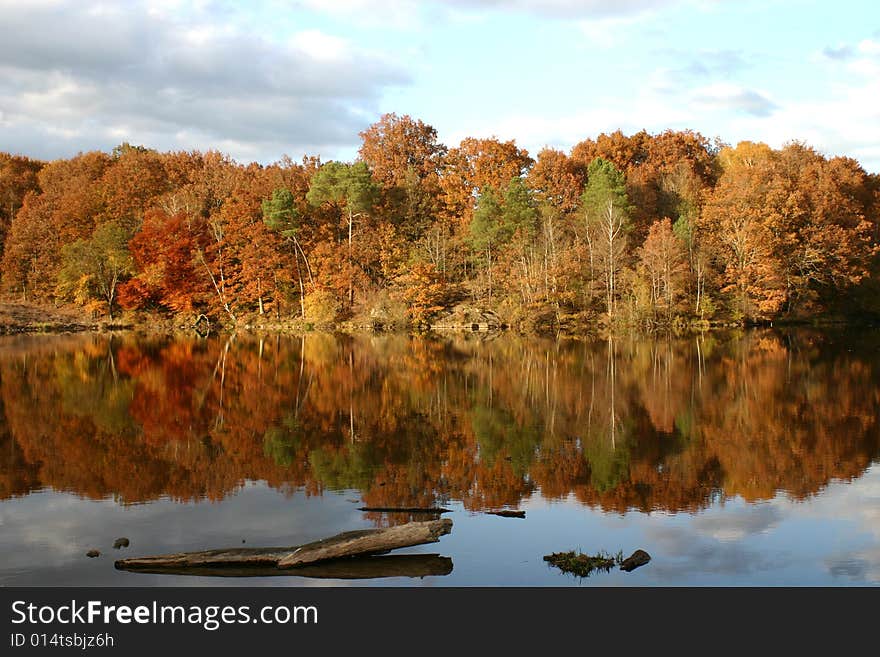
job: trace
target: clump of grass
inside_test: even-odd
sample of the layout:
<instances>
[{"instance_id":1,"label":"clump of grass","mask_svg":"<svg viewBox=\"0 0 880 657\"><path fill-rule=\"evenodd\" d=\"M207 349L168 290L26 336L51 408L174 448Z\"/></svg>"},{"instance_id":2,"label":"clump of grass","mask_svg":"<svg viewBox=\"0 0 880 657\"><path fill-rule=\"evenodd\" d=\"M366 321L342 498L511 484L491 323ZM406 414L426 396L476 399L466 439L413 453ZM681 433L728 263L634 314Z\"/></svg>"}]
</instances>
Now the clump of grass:
<instances>
[{"instance_id":1,"label":"clump of grass","mask_svg":"<svg viewBox=\"0 0 880 657\"><path fill-rule=\"evenodd\" d=\"M590 555L580 552L570 551L550 554L543 557L544 561L566 573L570 573L579 577L588 577L595 572L607 572L623 562L623 554L619 551L615 556L602 551L595 555Z\"/></svg>"}]
</instances>

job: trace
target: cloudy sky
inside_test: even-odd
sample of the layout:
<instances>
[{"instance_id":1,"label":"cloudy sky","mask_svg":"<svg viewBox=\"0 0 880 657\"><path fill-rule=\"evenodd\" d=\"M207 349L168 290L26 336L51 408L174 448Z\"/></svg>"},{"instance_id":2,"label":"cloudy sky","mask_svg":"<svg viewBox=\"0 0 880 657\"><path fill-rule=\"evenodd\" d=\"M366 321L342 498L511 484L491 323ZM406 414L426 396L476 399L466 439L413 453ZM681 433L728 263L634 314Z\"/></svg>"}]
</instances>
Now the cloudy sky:
<instances>
[{"instance_id":1,"label":"cloudy sky","mask_svg":"<svg viewBox=\"0 0 880 657\"><path fill-rule=\"evenodd\" d=\"M626 133L690 128L731 143L750 138L777 146L796 138L828 154L855 156L869 171L880 172L880 4L870 0L381 0L261 0L245 3L223 0L139 0L98 2L91 0L0 0L0 150L47 158L72 155L81 150L108 149L123 141L164 149L218 148L243 161L273 162L283 155L349 159L356 155L360 132L385 112L411 115L437 127L442 141L453 146L465 135L513 138L533 154L546 144L567 150L581 139L620 128Z\"/></svg>"}]
</instances>

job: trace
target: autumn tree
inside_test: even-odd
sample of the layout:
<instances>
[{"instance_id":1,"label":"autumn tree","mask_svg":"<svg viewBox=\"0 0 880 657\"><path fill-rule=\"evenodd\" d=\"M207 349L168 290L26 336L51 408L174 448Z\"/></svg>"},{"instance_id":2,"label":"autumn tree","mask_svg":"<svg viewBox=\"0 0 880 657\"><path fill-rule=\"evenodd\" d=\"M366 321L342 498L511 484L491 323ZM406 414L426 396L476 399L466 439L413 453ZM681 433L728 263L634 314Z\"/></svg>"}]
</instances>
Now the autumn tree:
<instances>
[{"instance_id":1,"label":"autumn tree","mask_svg":"<svg viewBox=\"0 0 880 657\"><path fill-rule=\"evenodd\" d=\"M715 157L720 146L695 132L668 130L654 136L643 130L627 137L619 130L610 134L601 134L595 139L588 139L575 145L571 152L571 163L585 172L593 160L598 157L611 162L625 177L627 194L631 204L631 236L635 242L643 241L650 225L658 217L667 216L675 220L690 209L698 209L700 195L714 184L717 174Z\"/></svg>"},{"instance_id":2,"label":"autumn tree","mask_svg":"<svg viewBox=\"0 0 880 657\"><path fill-rule=\"evenodd\" d=\"M650 292L650 308L652 318L669 324L685 291L684 287L688 269L687 257L683 242L674 234L671 219L665 218L651 225L645 243L638 249L639 267L640 273Z\"/></svg>"},{"instance_id":3,"label":"autumn tree","mask_svg":"<svg viewBox=\"0 0 880 657\"><path fill-rule=\"evenodd\" d=\"M395 235L407 243L405 248L397 249L399 257L393 262L386 262L385 266L394 268L402 265L408 251L415 250L426 256L441 270L445 268L445 253L450 233L447 222L439 221L439 172L446 147L438 141L436 129L416 119L391 113L383 115L378 121L360 134L363 141L359 153L360 159L368 165L374 179L381 188L381 195L377 200L376 214L392 224Z\"/></svg>"},{"instance_id":4,"label":"autumn tree","mask_svg":"<svg viewBox=\"0 0 880 657\"><path fill-rule=\"evenodd\" d=\"M493 257L497 259L498 251L508 245L516 236L519 248L519 256L522 256L521 264L527 269L524 252L534 240L538 215L536 205L531 194L520 177L514 177L503 189L503 195L499 195L493 187L486 187L479 197L469 229L471 245L475 252L485 256L485 271L488 281L488 297L491 303L492 295L493 279L492 275Z\"/></svg>"},{"instance_id":5,"label":"autumn tree","mask_svg":"<svg viewBox=\"0 0 880 657\"><path fill-rule=\"evenodd\" d=\"M277 232L292 245L292 248L299 287L301 315L305 319L305 288L303 274L303 269L307 273L310 285L314 284L310 265L307 257L297 237L300 230L300 215L296 207L294 197L291 191L285 188L280 188L273 191L271 199L264 200L262 204L263 221L272 230Z\"/></svg>"},{"instance_id":6,"label":"autumn tree","mask_svg":"<svg viewBox=\"0 0 880 657\"><path fill-rule=\"evenodd\" d=\"M37 191L38 187L37 175L43 166L43 162L20 156L0 152L0 256L15 214L21 207L25 196L28 192Z\"/></svg>"},{"instance_id":7,"label":"autumn tree","mask_svg":"<svg viewBox=\"0 0 880 657\"><path fill-rule=\"evenodd\" d=\"M605 296L606 311L609 321L614 319L617 293L617 281L625 255L627 234L630 230L630 216L631 207L627 196L624 175L610 162L597 157L589 166L587 184L581 198L581 211L585 228L584 232L589 246L590 279L593 279L597 270L601 272Z\"/></svg>"},{"instance_id":8,"label":"autumn tree","mask_svg":"<svg viewBox=\"0 0 880 657\"><path fill-rule=\"evenodd\" d=\"M96 219L103 208L98 183L110 161L106 153L92 152L79 155L68 160L56 160L43 167L37 175L40 192L27 195L21 208L14 218L9 230L3 264L3 281L5 289L19 293L25 298L41 301L52 300L55 296L61 246L82 239L90 238L96 226Z\"/></svg>"},{"instance_id":9,"label":"autumn tree","mask_svg":"<svg viewBox=\"0 0 880 657\"><path fill-rule=\"evenodd\" d=\"M256 309L259 315L264 315L267 309L266 304L271 300L278 315L282 299L282 284L289 280L290 265L281 246L283 237L267 225L262 214L262 201L256 184L237 192L225 202L222 211L225 216L226 227L224 236L227 247L229 286L234 305L245 311Z\"/></svg>"},{"instance_id":10,"label":"autumn tree","mask_svg":"<svg viewBox=\"0 0 880 657\"><path fill-rule=\"evenodd\" d=\"M514 177L504 191L502 214L503 235L504 241L509 243L510 262L516 264L508 270L510 280L518 282L521 300L527 303L534 301L538 263L539 259L535 246L537 235L539 213L536 200L522 178Z\"/></svg>"},{"instance_id":11,"label":"autumn tree","mask_svg":"<svg viewBox=\"0 0 880 657\"><path fill-rule=\"evenodd\" d=\"M456 295L455 286L451 285L432 263L424 263L418 262L413 264L405 275L399 279L402 285L401 298L407 306L407 314L411 323L416 326L425 326L438 313L446 308Z\"/></svg>"},{"instance_id":12,"label":"autumn tree","mask_svg":"<svg viewBox=\"0 0 880 657\"><path fill-rule=\"evenodd\" d=\"M587 139L575 145L571 152L571 159L586 170L596 158L600 158L614 165L617 170L624 172L632 170L645 162L647 158L646 142L649 138L648 133L644 130L629 136L624 135L621 129L609 134L603 132L594 139Z\"/></svg>"},{"instance_id":13,"label":"autumn tree","mask_svg":"<svg viewBox=\"0 0 880 657\"><path fill-rule=\"evenodd\" d=\"M572 265L577 261L581 247L571 226L577 222L576 216L586 181L586 170L560 150L545 148L539 152L536 162L529 170L525 178L527 186L533 193L539 212L539 238L537 246L541 253L541 281L546 299L558 307L560 303L571 304L574 300L571 295L575 287L578 275Z\"/></svg>"},{"instance_id":14,"label":"autumn tree","mask_svg":"<svg viewBox=\"0 0 880 657\"><path fill-rule=\"evenodd\" d=\"M348 300L349 306L354 304L354 273L355 265L353 253L354 219L364 217L372 208L378 191L366 163L345 164L340 162L327 162L314 174L307 197L308 202L312 205L332 204L339 208L346 221L347 229Z\"/></svg>"},{"instance_id":15,"label":"autumn tree","mask_svg":"<svg viewBox=\"0 0 880 657\"><path fill-rule=\"evenodd\" d=\"M566 215L576 213L586 180L585 170L578 166L574 161L561 151L549 148L545 148L540 151L534 164L529 170L526 176L526 181L529 188L533 190L538 204L547 204L559 210Z\"/></svg>"},{"instance_id":16,"label":"autumn tree","mask_svg":"<svg viewBox=\"0 0 880 657\"><path fill-rule=\"evenodd\" d=\"M127 246L129 234L124 228L114 223L108 223L96 228L91 238L78 240L61 248L61 266L58 276L58 289L61 296L72 298L80 304L87 304L95 298L105 302L111 322L113 318L113 310L119 285L122 280L133 273L133 262Z\"/></svg>"},{"instance_id":17,"label":"autumn tree","mask_svg":"<svg viewBox=\"0 0 880 657\"><path fill-rule=\"evenodd\" d=\"M236 287L233 282L236 272L235 254L230 252L231 243L228 234L230 225L240 219L241 203L228 203L237 193L246 195L248 187L253 184L257 165L252 165L247 168L237 167L229 158L218 153L207 153L204 158L204 164L195 182L193 191L201 208L200 216L205 220L201 223L204 238L195 243L195 257L201 271L205 274L214 292L210 305L217 310L222 310L233 324L237 323L236 308Z\"/></svg>"},{"instance_id":18,"label":"autumn tree","mask_svg":"<svg viewBox=\"0 0 880 657\"><path fill-rule=\"evenodd\" d=\"M192 219L187 213L182 211L170 216L160 209L153 209L146 212L141 228L129 242L129 247L137 273L119 288L119 303L126 308L158 308L173 312L191 312L202 302L207 290L196 262L196 252L201 238L200 221Z\"/></svg>"},{"instance_id":19,"label":"autumn tree","mask_svg":"<svg viewBox=\"0 0 880 657\"><path fill-rule=\"evenodd\" d=\"M27 195L9 230L5 245L2 270L3 289L7 292L19 296L22 301L34 300L40 297L47 297L54 286L50 287L49 272L57 271L57 236L49 230L51 213L51 207L41 195L32 193Z\"/></svg>"},{"instance_id":20,"label":"autumn tree","mask_svg":"<svg viewBox=\"0 0 880 657\"><path fill-rule=\"evenodd\" d=\"M462 140L457 148L450 149L444 158L440 182L445 210L448 216L458 220L461 226L468 227L473 216L476 198L489 186L497 190L505 188L511 179L522 176L533 163L527 151L516 146L513 140L503 142L494 137L486 139L467 138Z\"/></svg>"},{"instance_id":21,"label":"autumn tree","mask_svg":"<svg viewBox=\"0 0 880 657\"><path fill-rule=\"evenodd\" d=\"M684 246L688 261L688 277L689 291L693 307L693 314L698 315L701 320L713 314L716 308L707 290L714 273L710 243L699 223L699 213L687 213L680 216L674 223L672 227L675 235Z\"/></svg>"},{"instance_id":22,"label":"autumn tree","mask_svg":"<svg viewBox=\"0 0 880 657\"><path fill-rule=\"evenodd\" d=\"M493 188L487 187L478 199L470 226L471 243L475 252L485 257L484 271L487 278L488 301L492 302L492 266L493 249L504 235L504 228L502 222L503 211L498 196Z\"/></svg>"},{"instance_id":23,"label":"autumn tree","mask_svg":"<svg viewBox=\"0 0 880 657\"><path fill-rule=\"evenodd\" d=\"M166 170L159 153L154 150L123 143L112 150L110 163L97 185L103 204L96 223L113 222L132 233L136 231L142 221L145 210L168 189L168 180Z\"/></svg>"},{"instance_id":24,"label":"autumn tree","mask_svg":"<svg viewBox=\"0 0 880 657\"><path fill-rule=\"evenodd\" d=\"M872 220L873 202L869 177L861 166L850 158L838 157L827 159L803 144L793 143L779 151L779 176L786 183L776 185L769 201L783 219L783 229L788 233L781 245L787 280L787 309L791 312L811 308L815 303L826 304L841 292L847 291L868 275L873 254L877 252L876 219Z\"/></svg>"},{"instance_id":25,"label":"autumn tree","mask_svg":"<svg viewBox=\"0 0 880 657\"><path fill-rule=\"evenodd\" d=\"M407 115L401 117L393 113L382 115L380 120L361 133L362 143L359 152L361 160L367 164L375 181L387 189L404 185L408 174L413 172L420 181L435 181L441 160L447 149L437 141L437 129Z\"/></svg>"},{"instance_id":26,"label":"autumn tree","mask_svg":"<svg viewBox=\"0 0 880 657\"><path fill-rule=\"evenodd\" d=\"M725 285L722 291L734 295L736 311L745 318L767 318L782 312L793 312L858 283L866 276L876 244L869 215L872 205L867 176L855 162L837 158L830 161L802 145L791 144L776 152L765 145L743 142L734 149L726 149L718 155L724 171L709 197L700 218L700 225L712 243Z\"/></svg>"}]
</instances>

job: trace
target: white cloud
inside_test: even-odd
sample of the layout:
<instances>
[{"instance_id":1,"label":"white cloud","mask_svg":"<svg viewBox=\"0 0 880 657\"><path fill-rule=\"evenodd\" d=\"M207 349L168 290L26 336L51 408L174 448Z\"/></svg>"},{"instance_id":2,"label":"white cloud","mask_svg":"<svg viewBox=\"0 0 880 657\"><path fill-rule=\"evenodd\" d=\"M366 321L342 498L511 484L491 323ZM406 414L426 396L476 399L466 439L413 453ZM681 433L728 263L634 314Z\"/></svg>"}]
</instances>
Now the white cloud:
<instances>
[{"instance_id":1,"label":"white cloud","mask_svg":"<svg viewBox=\"0 0 880 657\"><path fill-rule=\"evenodd\" d=\"M656 10L670 5L679 4L681 0L618 0L611 2L604 0L450 0L448 4L461 7L488 10L520 11L542 16L561 19L582 18L597 19L633 15Z\"/></svg>"},{"instance_id":2,"label":"white cloud","mask_svg":"<svg viewBox=\"0 0 880 657\"><path fill-rule=\"evenodd\" d=\"M785 102L780 101L780 106L774 113L771 121L743 120L736 127L738 132L750 134L773 145L778 145L791 140L804 140L828 155L846 155L857 159L869 171L880 172L880 105L876 102L880 95L880 67L875 74L866 62L861 69L857 66L852 70L863 72L861 76L834 84L823 97Z\"/></svg>"},{"instance_id":3,"label":"white cloud","mask_svg":"<svg viewBox=\"0 0 880 657\"><path fill-rule=\"evenodd\" d=\"M599 101L594 106L575 113L555 116L519 114L511 115L494 120L487 119L483 124L472 124L461 130L451 131L440 136L450 145L456 145L465 137L497 137L502 140L515 139L519 146L527 148L532 157L545 146L567 150L576 143L586 138L595 136L602 132L622 130L626 135L659 125L676 125L685 123L688 115L680 108L673 105L658 105L649 96L640 96L625 102L609 101Z\"/></svg>"},{"instance_id":4,"label":"white cloud","mask_svg":"<svg viewBox=\"0 0 880 657\"><path fill-rule=\"evenodd\" d=\"M346 20L371 26L401 30L420 29L425 23L424 15L426 11L425 5L417 0L384 0L380 2L369 0L280 0L281 6L290 8L300 6L315 12L326 14L337 20Z\"/></svg>"},{"instance_id":5,"label":"white cloud","mask_svg":"<svg viewBox=\"0 0 880 657\"><path fill-rule=\"evenodd\" d=\"M351 55L352 49L349 43L344 39L327 34L318 30L307 30L294 34L291 40L291 45L306 55L317 60L340 60Z\"/></svg>"},{"instance_id":6,"label":"white cloud","mask_svg":"<svg viewBox=\"0 0 880 657\"><path fill-rule=\"evenodd\" d=\"M876 41L872 39L865 39L858 44L858 52L865 55L876 57L880 56L880 41Z\"/></svg>"},{"instance_id":7,"label":"white cloud","mask_svg":"<svg viewBox=\"0 0 880 657\"><path fill-rule=\"evenodd\" d=\"M740 112L759 117L766 117L773 113L777 106L764 92L745 88L736 84L722 82L708 85L694 90L690 95L691 102L701 109L710 110L729 110Z\"/></svg>"},{"instance_id":8,"label":"white cloud","mask_svg":"<svg viewBox=\"0 0 880 657\"><path fill-rule=\"evenodd\" d=\"M747 506L735 507L731 510L715 514L703 514L695 516L693 520L693 527L696 532L722 542L738 541L755 534L765 534L773 530L784 519L778 505L765 503Z\"/></svg>"},{"instance_id":9,"label":"white cloud","mask_svg":"<svg viewBox=\"0 0 880 657\"><path fill-rule=\"evenodd\" d=\"M380 54L356 46L338 36L315 30L302 30L283 42L232 23L225 11L188 6L185 18L175 17L175 2L138 2L119 12L100 4L60 0L56 3L0 5L5 37L0 42L0 141L5 149L45 157L68 155L80 149L111 148L125 131L126 140L165 149L216 147L223 143L239 145L231 154L239 158L276 159L286 152L296 155L308 152L333 153L335 149L348 146L365 126L364 116L378 114L378 102L386 88L409 83L403 67Z\"/></svg>"},{"instance_id":10,"label":"white cloud","mask_svg":"<svg viewBox=\"0 0 880 657\"><path fill-rule=\"evenodd\" d=\"M428 26L438 19L459 22L482 21L498 13L528 14L539 18L561 20L576 20L581 30L600 44L606 44L615 38L610 31L625 25L633 20L669 7L686 4L698 9L707 9L716 5L718 1L684 0L578 0L387 0L380 2L369 0L297 0L295 4L343 20L398 29L413 29ZM295 0L281 0L281 5L290 6Z\"/></svg>"}]
</instances>

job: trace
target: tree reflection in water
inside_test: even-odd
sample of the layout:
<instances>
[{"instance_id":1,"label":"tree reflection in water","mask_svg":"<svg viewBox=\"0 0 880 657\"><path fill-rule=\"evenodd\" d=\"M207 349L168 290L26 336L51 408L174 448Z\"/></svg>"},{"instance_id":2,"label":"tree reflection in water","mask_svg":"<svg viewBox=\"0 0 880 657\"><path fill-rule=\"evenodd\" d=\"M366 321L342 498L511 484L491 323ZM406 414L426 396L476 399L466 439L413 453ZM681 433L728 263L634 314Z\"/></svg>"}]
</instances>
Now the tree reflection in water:
<instances>
[{"instance_id":1,"label":"tree reflection in water","mask_svg":"<svg viewBox=\"0 0 880 657\"><path fill-rule=\"evenodd\" d=\"M780 490L797 500L818 492L832 480L857 478L879 454L877 337L801 330L789 333L767 330L672 339L619 338L606 342L554 342L505 336L493 341L382 336L337 337L319 334L298 338L240 335L206 340L87 335L4 338L0 345L2 420L0 427L0 498L10 498L44 487L133 504L166 496L180 501L224 498L248 480L265 480L272 487L318 495L325 490L358 489L369 506L433 506L454 498L473 511L512 505L537 492L547 499L570 498L607 511L643 510L694 511L731 495L752 501L772 498ZM408 515L377 516L375 523L406 521Z\"/></svg>"}]
</instances>

